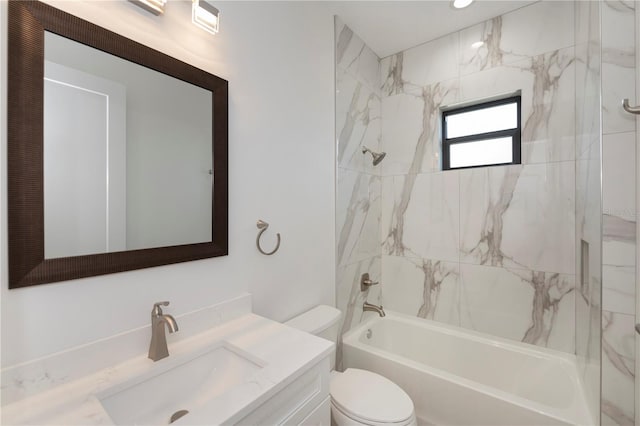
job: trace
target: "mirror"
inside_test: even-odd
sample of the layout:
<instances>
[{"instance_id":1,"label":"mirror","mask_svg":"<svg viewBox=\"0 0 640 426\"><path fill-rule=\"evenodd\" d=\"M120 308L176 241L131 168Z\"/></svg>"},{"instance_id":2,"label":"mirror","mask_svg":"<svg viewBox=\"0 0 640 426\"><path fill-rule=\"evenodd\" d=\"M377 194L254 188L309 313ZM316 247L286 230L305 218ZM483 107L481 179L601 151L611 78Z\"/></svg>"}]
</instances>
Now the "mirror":
<instances>
[{"instance_id":1,"label":"mirror","mask_svg":"<svg viewBox=\"0 0 640 426\"><path fill-rule=\"evenodd\" d=\"M11 1L9 5L8 133L9 287L13 288L225 255L228 249L227 208L228 83L220 78L42 3L27 1Z\"/></svg>"}]
</instances>

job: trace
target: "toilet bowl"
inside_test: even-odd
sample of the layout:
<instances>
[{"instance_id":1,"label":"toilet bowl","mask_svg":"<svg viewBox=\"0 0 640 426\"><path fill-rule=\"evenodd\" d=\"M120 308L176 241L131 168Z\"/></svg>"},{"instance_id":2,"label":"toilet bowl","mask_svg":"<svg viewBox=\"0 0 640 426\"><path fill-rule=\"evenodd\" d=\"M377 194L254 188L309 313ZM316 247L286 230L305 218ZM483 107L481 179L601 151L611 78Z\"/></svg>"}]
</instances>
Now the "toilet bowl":
<instances>
[{"instance_id":1,"label":"toilet bowl","mask_svg":"<svg viewBox=\"0 0 640 426\"><path fill-rule=\"evenodd\" d=\"M330 383L331 409L332 424L339 426L345 425L394 426L417 426L413 402L404 390L390 380L376 373L362 369L348 368L342 373L334 370L335 364L335 359L331 359L331 365L332 369ZM323 338L337 342L340 315L340 311L330 306L321 305L288 321L286 325L305 331Z\"/></svg>"}]
</instances>

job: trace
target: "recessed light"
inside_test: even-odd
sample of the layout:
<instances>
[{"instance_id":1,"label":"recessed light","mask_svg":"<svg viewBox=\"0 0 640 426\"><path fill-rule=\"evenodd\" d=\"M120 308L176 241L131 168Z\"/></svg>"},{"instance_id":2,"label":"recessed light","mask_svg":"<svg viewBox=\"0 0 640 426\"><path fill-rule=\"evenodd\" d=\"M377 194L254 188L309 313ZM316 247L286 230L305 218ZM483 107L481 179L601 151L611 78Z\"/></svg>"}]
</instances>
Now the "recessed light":
<instances>
[{"instance_id":1,"label":"recessed light","mask_svg":"<svg viewBox=\"0 0 640 426\"><path fill-rule=\"evenodd\" d=\"M484 45L484 42L482 41L479 41L472 43L471 47L475 49L477 49Z\"/></svg>"},{"instance_id":2,"label":"recessed light","mask_svg":"<svg viewBox=\"0 0 640 426\"><path fill-rule=\"evenodd\" d=\"M453 7L457 9L461 9L466 7L470 5L473 1L474 0L453 0L453 4L452 2Z\"/></svg>"}]
</instances>

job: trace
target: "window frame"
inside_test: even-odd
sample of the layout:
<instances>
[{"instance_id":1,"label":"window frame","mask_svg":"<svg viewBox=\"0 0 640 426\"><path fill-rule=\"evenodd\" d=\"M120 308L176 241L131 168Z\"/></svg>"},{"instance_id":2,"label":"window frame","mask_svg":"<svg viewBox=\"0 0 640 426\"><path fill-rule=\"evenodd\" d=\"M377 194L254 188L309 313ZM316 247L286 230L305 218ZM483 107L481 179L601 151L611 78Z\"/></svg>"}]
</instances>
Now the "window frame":
<instances>
[{"instance_id":1,"label":"window frame","mask_svg":"<svg viewBox=\"0 0 640 426\"><path fill-rule=\"evenodd\" d=\"M496 99L459 107L446 108L441 110L442 152L442 170L455 170L471 168L501 166L506 165L521 164L521 94L519 93L505 98ZM446 120L447 116L462 113L469 112L512 103L516 103L517 115L517 124L516 128L483 133L478 133L460 137L452 138L447 138L447 127ZM512 161L503 163L472 165L474 166L450 167L450 151L451 145L501 138L502 137L512 137Z\"/></svg>"}]
</instances>

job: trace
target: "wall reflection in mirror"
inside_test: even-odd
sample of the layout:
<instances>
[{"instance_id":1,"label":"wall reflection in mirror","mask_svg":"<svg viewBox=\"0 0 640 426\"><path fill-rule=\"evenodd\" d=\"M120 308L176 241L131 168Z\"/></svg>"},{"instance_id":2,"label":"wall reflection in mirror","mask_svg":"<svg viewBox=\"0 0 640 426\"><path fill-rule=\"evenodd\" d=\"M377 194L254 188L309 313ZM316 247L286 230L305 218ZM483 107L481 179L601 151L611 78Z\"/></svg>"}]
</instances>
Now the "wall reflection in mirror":
<instances>
[{"instance_id":1,"label":"wall reflection in mirror","mask_svg":"<svg viewBox=\"0 0 640 426\"><path fill-rule=\"evenodd\" d=\"M45 259L207 242L212 240L212 92L208 90L60 36L46 31L45 36L44 113L44 193Z\"/></svg>"}]
</instances>

